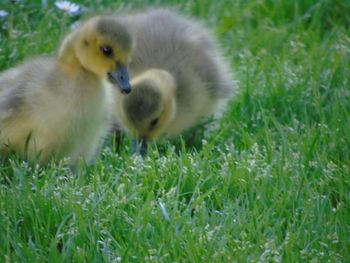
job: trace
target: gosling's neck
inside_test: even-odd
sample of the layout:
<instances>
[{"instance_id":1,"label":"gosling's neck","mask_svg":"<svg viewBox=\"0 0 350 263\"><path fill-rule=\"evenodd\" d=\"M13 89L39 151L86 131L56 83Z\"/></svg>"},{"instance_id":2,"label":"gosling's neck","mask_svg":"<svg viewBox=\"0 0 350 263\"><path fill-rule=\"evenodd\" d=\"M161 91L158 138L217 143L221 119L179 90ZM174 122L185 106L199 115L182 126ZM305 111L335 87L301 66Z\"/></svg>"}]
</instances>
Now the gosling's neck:
<instances>
[{"instance_id":1,"label":"gosling's neck","mask_svg":"<svg viewBox=\"0 0 350 263\"><path fill-rule=\"evenodd\" d=\"M62 43L60 49L59 48L57 59L60 64L65 66L66 67L71 71L80 71L84 69L79 60L77 56L75 51L74 44L78 37L77 36L78 32L73 32L66 37Z\"/></svg>"}]
</instances>

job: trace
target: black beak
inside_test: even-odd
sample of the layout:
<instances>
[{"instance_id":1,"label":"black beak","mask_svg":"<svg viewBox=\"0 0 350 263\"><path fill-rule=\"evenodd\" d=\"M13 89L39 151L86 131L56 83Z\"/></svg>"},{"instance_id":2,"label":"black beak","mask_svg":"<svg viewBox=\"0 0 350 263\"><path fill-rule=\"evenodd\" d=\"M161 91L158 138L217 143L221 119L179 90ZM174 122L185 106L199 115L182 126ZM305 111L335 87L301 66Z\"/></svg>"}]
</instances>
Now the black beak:
<instances>
[{"instance_id":1,"label":"black beak","mask_svg":"<svg viewBox=\"0 0 350 263\"><path fill-rule=\"evenodd\" d=\"M137 139L133 140L132 143L131 150L132 148L132 154L137 154L139 152L141 156L142 157L144 158L146 156L147 152L147 143L146 139L142 138L140 141ZM140 142L141 140L141 144L140 146Z\"/></svg>"},{"instance_id":2,"label":"black beak","mask_svg":"<svg viewBox=\"0 0 350 263\"><path fill-rule=\"evenodd\" d=\"M147 141L144 139L142 139L141 142L141 146L140 153L143 158L146 156L147 152Z\"/></svg>"},{"instance_id":3,"label":"black beak","mask_svg":"<svg viewBox=\"0 0 350 263\"><path fill-rule=\"evenodd\" d=\"M116 85L120 88L122 93L126 93L127 94L131 92L131 86L129 82L129 76L128 71L126 66L119 66L118 69L118 71L113 73L109 72L107 73L109 81L112 83Z\"/></svg>"}]
</instances>

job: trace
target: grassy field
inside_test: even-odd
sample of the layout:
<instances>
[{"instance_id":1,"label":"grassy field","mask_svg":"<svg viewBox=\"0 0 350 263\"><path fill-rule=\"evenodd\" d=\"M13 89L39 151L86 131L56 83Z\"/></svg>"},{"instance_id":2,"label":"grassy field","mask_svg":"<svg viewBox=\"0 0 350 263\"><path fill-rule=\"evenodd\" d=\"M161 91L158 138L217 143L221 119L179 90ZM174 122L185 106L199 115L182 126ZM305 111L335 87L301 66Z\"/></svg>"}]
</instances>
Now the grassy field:
<instances>
[{"instance_id":1,"label":"grassy field","mask_svg":"<svg viewBox=\"0 0 350 263\"><path fill-rule=\"evenodd\" d=\"M289 0L232 0L228 1L192 0L176 0L163 2L199 19L216 34L239 82L240 92L231 100L222 120L205 127L197 127L197 132L185 133L182 139L171 142L164 141L151 147L149 156L143 160L130 154L130 138L124 137L121 152L116 154L108 139L94 166L87 167L83 165L77 174L72 174L63 162L44 168L29 165L14 158L0 166L0 262L314 262L350 262L350 22L350 0L295 1ZM23 1L17 4L1 1L0 8L9 12L8 16L0 18L0 69L4 70L24 59L38 54L54 52L61 38L77 18L65 15L49 0L47 8L42 8L39 1ZM119 12L156 5L163 1L94 1L79 1L92 11L100 12L106 8Z\"/></svg>"}]
</instances>

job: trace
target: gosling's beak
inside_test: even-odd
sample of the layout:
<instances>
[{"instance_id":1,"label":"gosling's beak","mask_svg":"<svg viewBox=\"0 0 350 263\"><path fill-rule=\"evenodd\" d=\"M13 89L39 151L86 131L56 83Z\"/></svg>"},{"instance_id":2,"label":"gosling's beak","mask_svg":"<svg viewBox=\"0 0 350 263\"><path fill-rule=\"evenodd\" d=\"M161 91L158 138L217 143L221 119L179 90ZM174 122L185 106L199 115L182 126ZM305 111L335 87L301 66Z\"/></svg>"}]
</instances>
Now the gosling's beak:
<instances>
[{"instance_id":1,"label":"gosling's beak","mask_svg":"<svg viewBox=\"0 0 350 263\"><path fill-rule=\"evenodd\" d=\"M145 138L141 138L141 139L139 142L139 139L136 139L132 141L132 154L137 154L139 150L140 156L144 158L146 156L147 152L147 140ZM140 142L141 140L141 145L140 147Z\"/></svg>"},{"instance_id":2,"label":"gosling's beak","mask_svg":"<svg viewBox=\"0 0 350 263\"><path fill-rule=\"evenodd\" d=\"M142 139L141 142L141 146L140 153L143 158L146 156L147 152L147 143L146 139Z\"/></svg>"},{"instance_id":3,"label":"gosling's beak","mask_svg":"<svg viewBox=\"0 0 350 263\"><path fill-rule=\"evenodd\" d=\"M131 86L129 80L129 76L128 71L126 66L119 66L117 72L108 72L107 74L109 79L111 83L116 85L120 88L122 93L126 93L127 94L131 92Z\"/></svg>"}]
</instances>

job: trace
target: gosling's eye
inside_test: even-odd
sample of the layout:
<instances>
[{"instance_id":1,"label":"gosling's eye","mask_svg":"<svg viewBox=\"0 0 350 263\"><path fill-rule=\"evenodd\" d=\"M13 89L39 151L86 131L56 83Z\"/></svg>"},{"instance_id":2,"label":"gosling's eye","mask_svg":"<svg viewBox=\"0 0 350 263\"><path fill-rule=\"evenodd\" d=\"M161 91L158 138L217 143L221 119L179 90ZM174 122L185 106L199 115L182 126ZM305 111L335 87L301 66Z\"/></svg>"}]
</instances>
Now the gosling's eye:
<instances>
[{"instance_id":1,"label":"gosling's eye","mask_svg":"<svg viewBox=\"0 0 350 263\"><path fill-rule=\"evenodd\" d=\"M101 50L103 54L107 57L112 57L113 55L113 49L109 46L101 46Z\"/></svg>"},{"instance_id":2,"label":"gosling's eye","mask_svg":"<svg viewBox=\"0 0 350 263\"><path fill-rule=\"evenodd\" d=\"M150 127L153 128L158 124L159 119L157 118L153 119L150 123Z\"/></svg>"}]
</instances>

